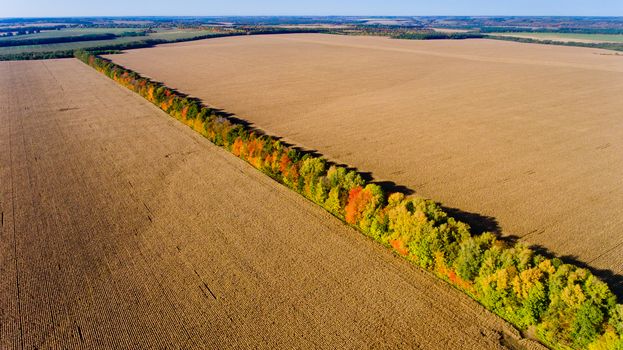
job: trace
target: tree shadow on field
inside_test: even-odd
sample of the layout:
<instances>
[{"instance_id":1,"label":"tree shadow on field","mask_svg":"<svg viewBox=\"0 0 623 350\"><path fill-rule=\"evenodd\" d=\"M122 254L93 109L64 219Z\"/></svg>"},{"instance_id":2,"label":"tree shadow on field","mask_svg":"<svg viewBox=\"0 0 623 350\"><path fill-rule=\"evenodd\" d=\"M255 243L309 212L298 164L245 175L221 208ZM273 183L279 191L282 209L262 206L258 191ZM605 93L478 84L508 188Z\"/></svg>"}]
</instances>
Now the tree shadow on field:
<instances>
[{"instance_id":1,"label":"tree shadow on field","mask_svg":"<svg viewBox=\"0 0 623 350\"><path fill-rule=\"evenodd\" d=\"M502 231L496 218L476 213L464 211L459 209L445 206L439 203L444 211L450 216L469 225L473 234L479 235L485 232L490 232L496 234L498 237L503 238L511 243L515 243L515 239L507 239L511 237L501 237Z\"/></svg>"},{"instance_id":2,"label":"tree shadow on field","mask_svg":"<svg viewBox=\"0 0 623 350\"><path fill-rule=\"evenodd\" d=\"M303 155L307 155L324 158L329 166L333 165L345 168L349 171L355 171L368 183L375 184L381 187L386 194L399 192L408 195L414 194L415 190L391 181L382 180L376 180L371 172L365 172L350 166L329 160L317 150L306 149L285 141L282 137L273 136L265 132L250 121L241 118L236 115L206 104L200 99L186 95L176 90L172 90L177 93L210 109L218 116L226 118L232 122L243 125L245 129L252 131L259 135L265 135L279 141L285 146L298 151ZM438 203L449 216L470 226L472 234L479 235L488 232L495 234L500 240L512 245L522 241L521 237L503 232L497 218L446 206L441 203ZM607 283L619 302L623 301L623 275L617 274L610 270L596 268L572 255L559 256L545 247L538 245L528 245L534 252L548 258L558 258L565 263L572 264L586 269Z\"/></svg>"},{"instance_id":3,"label":"tree shadow on field","mask_svg":"<svg viewBox=\"0 0 623 350\"><path fill-rule=\"evenodd\" d=\"M603 281L607 283L619 302L623 301L623 275L615 273L611 270L605 269L600 269L592 266L588 263L580 260L577 256L571 255L558 256L546 247L525 242L535 253L550 259L557 258L565 263L574 265L586 269ZM469 225L473 234L479 235L485 232L490 232L495 234L499 239L512 245L516 244L522 241L520 236L504 234L496 218L445 206L440 204L443 210L450 216Z\"/></svg>"},{"instance_id":4,"label":"tree shadow on field","mask_svg":"<svg viewBox=\"0 0 623 350\"><path fill-rule=\"evenodd\" d=\"M623 302L623 275L615 273L611 270L605 269L600 269L592 266L584 261L579 260L578 256L572 255L557 256L548 249L540 245L531 245L530 248L534 250L538 254L542 255L548 258L558 258L565 263L572 264L590 271L593 274L598 277L603 281L606 282L612 291L616 296L619 303Z\"/></svg>"},{"instance_id":5,"label":"tree shadow on field","mask_svg":"<svg viewBox=\"0 0 623 350\"><path fill-rule=\"evenodd\" d=\"M520 236L514 235L504 234L496 218L491 216L482 215L477 213L468 212L455 208L444 206L440 204L443 210L450 216L469 225L473 234L478 235L487 232L494 233L499 239L512 245L522 242L527 243L530 248L536 253L550 259L557 258L565 263L574 265L586 269L603 281L607 283L619 302L623 301L623 275L615 273L611 270L605 269L600 269L592 266L588 263L580 260L577 256L571 255L558 256L546 247L522 241Z\"/></svg>"}]
</instances>

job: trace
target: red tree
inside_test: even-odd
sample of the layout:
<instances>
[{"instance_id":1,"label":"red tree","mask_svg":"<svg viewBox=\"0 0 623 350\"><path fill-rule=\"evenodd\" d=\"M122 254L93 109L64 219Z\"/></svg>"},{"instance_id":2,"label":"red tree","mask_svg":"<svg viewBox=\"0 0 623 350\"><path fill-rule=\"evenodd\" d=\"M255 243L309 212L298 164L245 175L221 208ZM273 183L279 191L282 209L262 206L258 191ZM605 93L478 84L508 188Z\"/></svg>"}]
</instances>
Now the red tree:
<instances>
[{"instance_id":1,"label":"red tree","mask_svg":"<svg viewBox=\"0 0 623 350\"><path fill-rule=\"evenodd\" d=\"M364 189L360 186L356 186L350 190L349 195L348 202L345 208L345 218L348 223L352 224L356 224L362 217L365 210L368 205L373 199L372 193L368 190Z\"/></svg>"}]
</instances>

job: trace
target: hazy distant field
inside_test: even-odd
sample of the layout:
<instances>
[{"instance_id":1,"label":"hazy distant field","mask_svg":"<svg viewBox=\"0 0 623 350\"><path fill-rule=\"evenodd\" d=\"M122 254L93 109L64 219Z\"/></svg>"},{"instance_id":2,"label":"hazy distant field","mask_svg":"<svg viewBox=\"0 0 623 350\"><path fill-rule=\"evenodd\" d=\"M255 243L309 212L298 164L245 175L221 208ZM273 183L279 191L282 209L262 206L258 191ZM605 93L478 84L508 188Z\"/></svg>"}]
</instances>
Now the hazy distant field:
<instances>
[{"instance_id":1,"label":"hazy distant field","mask_svg":"<svg viewBox=\"0 0 623 350\"><path fill-rule=\"evenodd\" d=\"M560 33L516 32L508 33L507 31L502 33L490 33L491 35L502 36L526 38L541 40L550 40L568 42L576 42L599 43L607 42L616 43L623 43L623 35L615 34L591 34L569 33Z\"/></svg>"},{"instance_id":2,"label":"hazy distant field","mask_svg":"<svg viewBox=\"0 0 623 350\"><path fill-rule=\"evenodd\" d=\"M48 38L63 37L68 37L92 34L103 34L107 33L116 34L120 34L126 32L137 32L144 31L144 29L138 28L64 28L60 30L45 30L38 33L18 35L4 37L0 37L0 42L5 41Z\"/></svg>"},{"instance_id":3,"label":"hazy distant field","mask_svg":"<svg viewBox=\"0 0 623 350\"><path fill-rule=\"evenodd\" d=\"M623 221L623 164L620 159L623 152L623 97L623 58L603 50L526 44L488 40L444 41L408 41L371 37L353 37L302 34L292 35L225 38L167 45L110 56L116 62L236 114L268 132L322 153L331 159L372 172L376 179L396 182L451 207L488 217L486 223L494 226L497 220L505 234L519 236L529 243L543 246L561 256L575 257L599 268L623 273L623 234L620 229Z\"/></svg>"},{"instance_id":4,"label":"hazy distant field","mask_svg":"<svg viewBox=\"0 0 623 350\"><path fill-rule=\"evenodd\" d=\"M57 43L41 45L24 45L18 46L0 47L0 55L13 54L18 54L26 52L42 52L66 50L71 50L94 47L106 45L119 44L140 41L150 39L163 39L170 40L195 37L196 36L209 34L214 31L204 30L164 29L158 29L156 33L149 33L145 36L134 36L120 37L109 40L100 40L75 42ZM140 29L132 28L86 28L84 29L66 29L59 31L46 31L40 33L0 38L0 41L58 37L67 37L91 34L102 34L107 33L118 34L131 31L140 31Z\"/></svg>"},{"instance_id":5,"label":"hazy distant field","mask_svg":"<svg viewBox=\"0 0 623 350\"><path fill-rule=\"evenodd\" d=\"M380 347L430 349L502 349L501 334L517 337L519 333L462 293L380 247L312 203L258 171L175 120L150 103L75 59L0 63L0 209L3 215L0 230L0 349L108 349L351 348Z\"/></svg>"}]
</instances>

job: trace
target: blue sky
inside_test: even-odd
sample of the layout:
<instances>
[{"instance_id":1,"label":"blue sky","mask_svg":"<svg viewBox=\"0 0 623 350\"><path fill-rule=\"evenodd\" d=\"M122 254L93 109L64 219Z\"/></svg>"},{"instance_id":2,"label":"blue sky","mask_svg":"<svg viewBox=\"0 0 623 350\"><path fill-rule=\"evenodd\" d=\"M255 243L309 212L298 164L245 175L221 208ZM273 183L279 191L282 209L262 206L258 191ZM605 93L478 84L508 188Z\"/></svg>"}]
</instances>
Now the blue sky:
<instances>
[{"instance_id":1,"label":"blue sky","mask_svg":"<svg viewBox=\"0 0 623 350\"><path fill-rule=\"evenodd\" d=\"M0 8L0 17L34 17L79 16L176 15L208 16L229 15L400 15L564 15L607 16L623 16L623 0L446 0L345 0L341 1L337 0L266 0L262 1L242 0L223 0L217 1L185 0L101 0L97 1L73 0L4 0Z\"/></svg>"}]
</instances>

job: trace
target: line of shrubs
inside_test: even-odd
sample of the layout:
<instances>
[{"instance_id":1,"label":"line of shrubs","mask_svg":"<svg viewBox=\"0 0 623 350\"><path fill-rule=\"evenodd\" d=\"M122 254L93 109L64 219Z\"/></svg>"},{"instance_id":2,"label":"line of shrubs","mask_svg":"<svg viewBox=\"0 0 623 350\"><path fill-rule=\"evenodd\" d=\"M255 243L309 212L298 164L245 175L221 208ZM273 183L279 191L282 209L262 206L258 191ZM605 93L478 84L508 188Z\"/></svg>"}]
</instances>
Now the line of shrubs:
<instances>
[{"instance_id":1,"label":"line of shrubs","mask_svg":"<svg viewBox=\"0 0 623 350\"><path fill-rule=\"evenodd\" d=\"M4 27L0 27L0 33L11 33L11 37L15 33L15 35L21 35L38 33L42 31L55 30L60 30L67 27L67 25L40 26L19 26L16 21L13 25ZM4 21L0 21L0 22L4 23L8 23Z\"/></svg>"},{"instance_id":2,"label":"line of shrubs","mask_svg":"<svg viewBox=\"0 0 623 350\"><path fill-rule=\"evenodd\" d=\"M387 194L376 184L366 183L358 173L341 166L330 165L322 158L303 153L271 137L249 129L227 117L159 83L154 82L109 61L84 51L78 51L75 56L117 82L142 96L172 116L279 182L296 191L375 240L393 249L410 261L442 278L518 328L536 336L544 344L556 349L623 349L623 306L617 303L616 298L607 285L586 270L557 259L547 259L522 244L511 245L498 239L491 232L472 236L469 226L450 217L433 201L417 197L411 198L399 193Z\"/></svg>"},{"instance_id":3,"label":"line of shrubs","mask_svg":"<svg viewBox=\"0 0 623 350\"><path fill-rule=\"evenodd\" d=\"M546 39L538 39L522 37L505 36L497 35L486 35L486 38L491 39L509 41L513 41L523 43L545 44L548 45L571 46L592 48L619 51L623 51L623 43L607 42L592 42L570 41L562 41Z\"/></svg>"},{"instance_id":4,"label":"line of shrubs","mask_svg":"<svg viewBox=\"0 0 623 350\"><path fill-rule=\"evenodd\" d=\"M397 39L424 40L454 40L469 39L484 38L484 35L476 32L455 32L449 33L445 32L424 31L420 32L407 32L392 36L392 38Z\"/></svg>"},{"instance_id":5,"label":"line of shrubs","mask_svg":"<svg viewBox=\"0 0 623 350\"><path fill-rule=\"evenodd\" d=\"M74 57L75 50L59 50L55 51L35 52L26 52L11 54L6 54L0 55L0 61L26 60L35 60L48 59L65 58Z\"/></svg>"},{"instance_id":6,"label":"line of shrubs","mask_svg":"<svg viewBox=\"0 0 623 350\"><path fill-rule=\"evenodd\" d=\"M521 27L506 27L492 26L494 27L485 26L476 29L472 28L468 28L471 30L477 30L482 33L499 33L503 32L510 33L524 32L541 33L562 33L585 34L597 34L618 35L623 34L623 29L615 28L581 28L565 27L555 28L539 27L535 28Z\"/></svg>"},{"instance_id":7,"label":"line of shrubs","mask_svg":"<svg viewBox=\"0 0 623 350\"><path fill-rule=\"evenodd\" d=\"M31 38L25 39L4 40L0 40L0 47L20 46L33 45L41 45L61 43L78 42L90 41L107 40L111 40L116 38L120 36L110 33L103 33L99 34L88 34L72 36L54 37Z\"/></svg>"}]
</instances>

